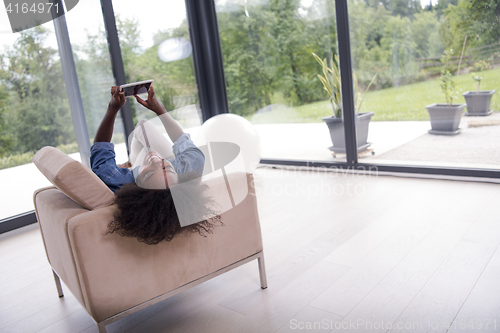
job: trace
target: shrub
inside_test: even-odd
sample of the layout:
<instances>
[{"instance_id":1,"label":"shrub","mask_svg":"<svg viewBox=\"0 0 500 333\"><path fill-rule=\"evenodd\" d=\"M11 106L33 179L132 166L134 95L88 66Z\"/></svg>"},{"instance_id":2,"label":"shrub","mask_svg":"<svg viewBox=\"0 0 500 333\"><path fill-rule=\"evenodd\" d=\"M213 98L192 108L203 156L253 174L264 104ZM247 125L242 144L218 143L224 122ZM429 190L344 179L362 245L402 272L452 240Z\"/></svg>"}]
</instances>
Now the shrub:
<instances>
[{"instance_id":1,"label":"shrub","mask_svg":"<svg viewBox=\"0 0 500 333\"><path fill-rule=\"evenodd\" d=\"M475 71L475 72L488 70L490 68L490 64L484 60L482 60L473 64L473 71Z\"/></svg>"}]
</instances>

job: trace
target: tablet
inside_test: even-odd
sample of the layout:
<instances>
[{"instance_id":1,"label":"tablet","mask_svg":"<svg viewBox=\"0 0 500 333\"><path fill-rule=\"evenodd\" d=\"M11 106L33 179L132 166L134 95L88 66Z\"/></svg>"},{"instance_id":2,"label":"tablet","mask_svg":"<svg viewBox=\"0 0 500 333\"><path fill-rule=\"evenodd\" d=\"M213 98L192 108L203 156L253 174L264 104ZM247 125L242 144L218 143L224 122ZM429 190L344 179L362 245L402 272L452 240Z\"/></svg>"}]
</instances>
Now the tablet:
<instances>
[{"instance_id":1,"label":"tablet","mask_svg":"<svg viewBox=\"0 0 500 333\"><path fill-rule=\"evenodd\" d=\"M129 97L135 95L146 93L147 93L151 85L154 80L152 79L150 80L142 81L133 83L125 84L120 86L120 91L124 91L125 95L125 97Z\"/></svg>"}]
</instances>

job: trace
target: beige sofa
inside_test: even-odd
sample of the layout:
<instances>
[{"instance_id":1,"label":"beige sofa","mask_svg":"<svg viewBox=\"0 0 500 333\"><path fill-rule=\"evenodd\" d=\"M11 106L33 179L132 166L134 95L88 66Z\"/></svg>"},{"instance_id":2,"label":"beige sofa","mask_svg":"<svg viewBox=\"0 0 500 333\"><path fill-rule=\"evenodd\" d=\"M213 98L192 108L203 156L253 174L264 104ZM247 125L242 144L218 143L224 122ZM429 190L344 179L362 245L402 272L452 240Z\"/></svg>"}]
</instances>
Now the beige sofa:
<instances>
[{"instance_id":1,"label":"beige sofa","mask_svg":"<svg viewBox=\"0 0 500 333\"><path fill-rule=\"evenodd\" d=\"M261 288L267 288L263 256L262 239L252 174L228 174L229 180L248 193L238 205L221 214L224 225L216 227L213 234L203 237L196 234L181 234L169 242L163 242L157 245L147 245L134 239L106 233L108 223L112 220L115 207L113 203L114 194L107 187L91 170L53 147L44 147L32 158L35 164L54 186L38 190L34 194L34 204L49 263L53 269L59 296L63 296L59 278L63 281L97 324L100 332L105 332L105 326L123 317L176 294L257 258L258 258ZM223 200L229 190L223 177L216 177L206 181L214 198Z\"/></svg>"}]
</instances>

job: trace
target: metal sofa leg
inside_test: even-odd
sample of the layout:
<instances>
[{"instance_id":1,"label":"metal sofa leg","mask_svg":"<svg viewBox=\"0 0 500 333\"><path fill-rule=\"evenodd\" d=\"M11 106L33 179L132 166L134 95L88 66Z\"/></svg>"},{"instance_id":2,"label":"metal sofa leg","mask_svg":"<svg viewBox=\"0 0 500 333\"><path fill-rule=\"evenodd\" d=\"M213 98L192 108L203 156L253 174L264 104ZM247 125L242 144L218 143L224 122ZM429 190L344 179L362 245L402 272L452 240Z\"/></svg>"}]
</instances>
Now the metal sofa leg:
<instances>
[{"instance_id":1,"label":"metal sofa leg","mask_svg":"<svg viewBox=\"0 0 500 333\"><path fill-rule=\"evenodd\" d=\"M57 290L58 294L58 295L61 299L64 295L63 293L61 284L60 279L53 269L53 273Z\"/></svg>"},{"instance_id":2,"label":"metal sofa leg","mask_svg":"<svg viewBox=\"0 0 500 333\"><path fill-rule=\"evenodd\" d=\"M258 262L260 278L261 287L262 289L266 289L267 287L267 281L265 267L263 251L258 259Z\"/></svg>"},{"instance_id":3,"label":"metal sofa leg","mask_svg":"<svg viewBox=\"0 0 500 333\"><path fill-rule=\"evenodd\" d=\"M105 324L102 322L98 323L97 324L98 328L98 332L101 333L106 333L106 331Z\"/></svg>"}]
</instances>

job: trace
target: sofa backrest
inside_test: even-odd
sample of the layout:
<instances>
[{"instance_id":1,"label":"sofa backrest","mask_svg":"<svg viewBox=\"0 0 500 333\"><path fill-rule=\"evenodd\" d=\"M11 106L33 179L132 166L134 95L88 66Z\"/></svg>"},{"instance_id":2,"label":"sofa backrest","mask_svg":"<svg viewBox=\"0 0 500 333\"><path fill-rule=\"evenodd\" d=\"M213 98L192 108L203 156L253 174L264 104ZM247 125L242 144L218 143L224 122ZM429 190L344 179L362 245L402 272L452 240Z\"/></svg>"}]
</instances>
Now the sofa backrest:
<instances>
[{"instance_id":1,"label":"sofa backrest","mask_svg":"<svg viewBox=\"0 0 500 333\"><path fill-rule=\"evenodd\" d=\"M113 193L90 169L54 147L46 146L39 150L33 158L33 162L46 178L63 193L86 209L92 210L103 207L108 206L113 203L114 197Z\"/></svg>"}]
</instances>

